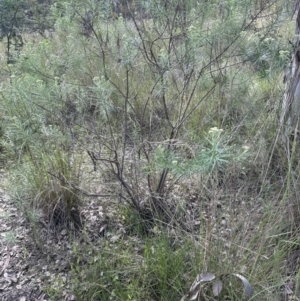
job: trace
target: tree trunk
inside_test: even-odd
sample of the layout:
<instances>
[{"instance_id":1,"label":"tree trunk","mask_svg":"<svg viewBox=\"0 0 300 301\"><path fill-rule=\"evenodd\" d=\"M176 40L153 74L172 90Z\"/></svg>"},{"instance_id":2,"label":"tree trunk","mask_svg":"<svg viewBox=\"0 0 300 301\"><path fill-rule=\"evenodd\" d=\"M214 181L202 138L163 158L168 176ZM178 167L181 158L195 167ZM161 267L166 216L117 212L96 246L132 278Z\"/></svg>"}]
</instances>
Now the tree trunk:
<instances>
[{"instance_id":1,"label":"tree trunk","mask_svg":"<svg viewBox=\"0 0 300 301\"><path fill-rule=\"evenodd\" d=\"M299 36L300 32L300 13L299 6L300 0L298 0L296 4L297 14L295 36L294 43L294 52L290 63L285 72L284 79L285 86L285 90L280 118L280 123L282 135L282 139L285 145L287 142L288 144L289 138L292 134L297 135L298 129L300 109L300 40Z\"/></svg>"}]
</instances>

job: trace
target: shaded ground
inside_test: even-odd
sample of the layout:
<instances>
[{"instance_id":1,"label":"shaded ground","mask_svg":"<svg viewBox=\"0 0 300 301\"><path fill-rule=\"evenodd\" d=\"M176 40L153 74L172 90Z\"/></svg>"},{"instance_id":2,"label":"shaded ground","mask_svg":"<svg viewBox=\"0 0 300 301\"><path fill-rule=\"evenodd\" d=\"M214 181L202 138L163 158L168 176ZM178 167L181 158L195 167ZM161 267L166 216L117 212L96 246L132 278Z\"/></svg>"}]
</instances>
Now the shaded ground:
<instances>
[{"instance_id":1,"label":"shaded ground","mask_svg":"<svg viewBox=\"0 0 300 301\"><path fill-rule=\"evenodd\" d=\"M2 170L0 177L0 263L1 270L0 285L0 299L3 301L12 301L39 300L43 300L40 290L43 281L43 277L40 273L40 265L45 264L37 254L29 236L29 230L26 224L25 218L20 214L16 207L5 192L4 184L5 175Z\"/></svg>"},{"instance_id":2,"label":"shaded ground","mask_svg":"<svg viewBox=\"0 0 300 301\"><path fill-rule=\"evenodd\" d=\"M56 283L63 293L64 297L56 300L74 300L74 296L70 290L70 263L73 257L73 245L79 243L82 245L95 240L95 236L101 237L98 231L102 231L106 226L103 221L102 207L95 201L90 200L88 209L84 210L86 223L86 235L85 242L72 238L72 243L67 237L67 231L63 230L55 234L48 229L46 224L41 219L37 245L33 243L32 232L26 219L6 193L5 184L5 174L3 170L0 173L0 301L47 301L51 298L41 291L48 283Z\"/></svg>"}]
</instances>

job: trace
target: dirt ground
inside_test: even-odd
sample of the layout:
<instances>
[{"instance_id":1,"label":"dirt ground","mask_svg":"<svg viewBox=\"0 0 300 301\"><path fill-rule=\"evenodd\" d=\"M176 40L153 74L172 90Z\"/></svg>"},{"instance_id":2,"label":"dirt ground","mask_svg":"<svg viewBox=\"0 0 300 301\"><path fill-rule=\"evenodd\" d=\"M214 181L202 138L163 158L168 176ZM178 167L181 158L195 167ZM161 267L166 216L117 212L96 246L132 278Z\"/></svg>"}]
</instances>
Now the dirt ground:
<instances>
[{"instance_id":1,"label":"dirt ground","mask_svg":"<svg viewBox=\"0 0 300 301\"><path fill-rule=\"evenodd\" d=\"M82 210L86 223L85 225L86 237L85 241L72 238L70 240L66 230L62 230L58 233L50 232L42 218L39 222L38 242L34 243L33 229L29 225L25 217L17 207L16 202L12 201L8 195L5 182L7 177L4 170L0 170L0 301L46 301L50 300L50 294L45 294L45 287L49 287L49 283L57 285L58 290L62 292L62 297L56 297L56 301L76 300L71 290L70 262L74 256L73 249L74 244L78 243L83 244L86 242L95 241L95 236L101 237L98 232L107 227L103 223L104 219L102 209L97 199L89 200L88 207Z\"/></svg>"},{"instance_id":2,"label":"dirt ground","mask_svg":"<svg viewBox=\"0 0 300 301\"><path fill-rule=\"evenodd\" d=\"M5 185L5 174L3 169L0 174L0 299L3 301L11 301L44 300L41 291L41 287L43 280L43 275L41 275L40 267L43 263L40 257L35 250L34 246L32 245L25 217L21 215L16 206L9 197L6 192Z\"/></svg>"}]
</instances>

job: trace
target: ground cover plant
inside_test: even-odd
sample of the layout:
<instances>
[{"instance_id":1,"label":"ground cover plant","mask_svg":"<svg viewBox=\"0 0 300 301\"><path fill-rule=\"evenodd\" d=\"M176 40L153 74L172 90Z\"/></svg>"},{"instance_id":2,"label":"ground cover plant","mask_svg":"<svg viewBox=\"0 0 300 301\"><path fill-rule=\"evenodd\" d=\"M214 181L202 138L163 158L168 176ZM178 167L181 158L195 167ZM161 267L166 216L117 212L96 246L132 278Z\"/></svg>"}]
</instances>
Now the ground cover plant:
<instances>
[{"instance_id":1,"label":"ground cover plant","mask_svg":"<svg viewBox=\"0 0 300 301\"><path fill-rule=\"evenodd\" d=\"M9 193L26 219L36 251L42 254L49 241L66 239L66 245L59 244L60 254L68 263L68 279L58 276L41 287L49 300L191 300L296 300L300 297L297 261L299 251L298 164L299 153L296 138L291 146L291 157L279 140L279 117L283 93L282 74L291 57L295 23L293 19L294 1L176 1L86 1L55 1L50 8L54 28L52 34L32 38L29 33L14 65L3 61L1 88L1 151L9 171ZM97 221L91 210L102 211Z\"/></svg>"}]
</instances>

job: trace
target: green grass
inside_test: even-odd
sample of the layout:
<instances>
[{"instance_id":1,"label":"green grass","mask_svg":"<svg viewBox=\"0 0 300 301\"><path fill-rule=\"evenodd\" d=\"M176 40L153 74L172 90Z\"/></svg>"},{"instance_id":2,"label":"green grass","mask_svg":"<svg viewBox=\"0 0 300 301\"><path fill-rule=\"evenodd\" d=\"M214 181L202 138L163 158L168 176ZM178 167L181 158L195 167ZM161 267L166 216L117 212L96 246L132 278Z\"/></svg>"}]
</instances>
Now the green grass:
<instances>
[{"instance_id":1,"label":"green grass","mask_svg":"<svg viewBox=\"0 0 300 301\"><path fill-rule=\"evenodd\" d=\"M76 240L70 257L72 293L79 300L137 300L156 301L179 300L188 292L198 273L212 273L224 283L219 300L245 300L242 282L231 274L243 274L253 287L254 293L250 300L281 300L283 284L294 280L297 288L292 293L296 299L299 279L296 269L287 273L289 255L298 249L299 210L298 206L299 160L300 154L297 147L291 148L293 157L289 166L284 148L276 141L278 119L277 114L283 90L281 71L289 59L287 39L280 35L280 28L291 26L279 1L272 8L267 5L255 22L248 13L259 9L252 1L246 1L242 10L238 1L231 1L231 6L226 8L230 14L219 16L215 0L207 3L207 10L197 6L184 14L171 6L168 14L156 9L152 18L130 20L122 17L105 19L102 10L95 14L92 34L88 39L80 34L81 24L72 5L67 5L62 13L53 8L58 17L52 37L33 40L25 45L17 65L4 66L11 76L1 82L0 117L2 122L0 140L10 171L10 194L18 203L30 224L35 242L40 238L39 219L44 219L69 230L77 220L81 210L89 208L88 188L113 197L98 200L97 205L110 213L113 224L95 244L84 240L85 224L80 224L84 243L78 245ZM66 280L60 279L44 288L52 300L60 299ZM212 281L201 283L201 298L213 300ZM272 15L262 21L260 17L271 10ZM78 2L76 9L86 11Z\"/></svg>"}]
</instances>

